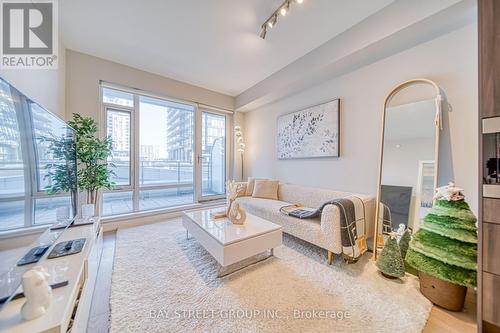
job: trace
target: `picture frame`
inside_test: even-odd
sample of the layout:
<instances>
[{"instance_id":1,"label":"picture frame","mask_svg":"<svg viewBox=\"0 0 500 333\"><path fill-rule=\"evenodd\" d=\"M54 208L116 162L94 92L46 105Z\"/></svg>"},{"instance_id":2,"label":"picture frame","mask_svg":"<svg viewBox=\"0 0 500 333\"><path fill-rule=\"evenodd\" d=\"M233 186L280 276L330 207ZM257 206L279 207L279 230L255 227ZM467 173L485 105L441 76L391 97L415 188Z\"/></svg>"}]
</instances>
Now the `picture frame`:
<instances>
[{"instance_id":1,"label":"picture frame","mask_svg":"<svg viewBox=\"0 0 500 333\"><path fill-rule=\"evenodd\" d=\"M277 151L278 160L296 159L321 158L336 158L340 157L340 100L338 98L307 107L297 111L281 115L277 119L276 141Z\"/></svg>"}]
</instances>

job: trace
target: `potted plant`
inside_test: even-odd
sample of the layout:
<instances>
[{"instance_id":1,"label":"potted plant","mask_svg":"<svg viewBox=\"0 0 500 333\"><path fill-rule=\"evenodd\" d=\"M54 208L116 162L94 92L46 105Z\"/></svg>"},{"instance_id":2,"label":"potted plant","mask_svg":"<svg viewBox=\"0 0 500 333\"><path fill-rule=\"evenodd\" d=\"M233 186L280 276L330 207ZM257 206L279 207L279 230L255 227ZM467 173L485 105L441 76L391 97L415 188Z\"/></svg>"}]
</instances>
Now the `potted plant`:
<instances>
[{"instance_id":1,"label":"potted plant","mask_svg":"<svg viewBox=\"0 0 500 333\"><path fill-rule=\"evenodd\" d=\"M57 161L64 161L64 163L50 163L46 165L47 173L44 178L49 180L49 184L44 188L50 196L64 192L70 193L73 212L76 212L77 208L77 197L78 193L77 180L77 169L75 157L76 145L73 137L60 136L62 137L44 137L40 139L44 143L48 143L48 148L51 153L54 160Z\"/></svg>"},{"instance_id":2,"label":"potted plant","mask_svg":"<svg viewBox=\"0 0 500 333\"><path fill-rule=\"evenodd\" d=\"M477 235L476 218L465 201L461 189L451 184L437 189L434 206L426 216L420 230L414 234L413 238L410 242L406 258L406 262L419 271L420 289L423 294L435 304L453 311L458 311L462 310L468 287L476 287L477 263Z\"/></svg>"},{"instance_id":3,"label":"potted plant","mask_svg":"<svg viewBox=\"0 0 500 333\"><path fill-rule=\"evenodd\" d=\"M88 204L96 205L98 201L98 191L102 188L112 189L115 184L109 179L113 173L108 167L113 165L107 162L107 158L111 155L112 149L112 139L108 137L102 139L98 138L97 133L98 129L96 121L90 117L83 117L77 113L73 113L73 119L67 123L76 131L76 153L78 161L78 172L77 177L80 190L86 191L86 199Z\"/></svg>"}]
</instances>

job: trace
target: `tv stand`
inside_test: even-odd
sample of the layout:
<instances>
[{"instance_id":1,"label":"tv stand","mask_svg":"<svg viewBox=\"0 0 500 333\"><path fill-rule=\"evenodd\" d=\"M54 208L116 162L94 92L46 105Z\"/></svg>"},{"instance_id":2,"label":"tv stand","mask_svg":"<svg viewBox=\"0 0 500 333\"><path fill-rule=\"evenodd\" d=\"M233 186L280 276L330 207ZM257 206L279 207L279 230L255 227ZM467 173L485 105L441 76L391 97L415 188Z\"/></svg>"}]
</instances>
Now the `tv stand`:
<instances>
[{"instance_id":1,"label":"tv stand","mask_svg":"<svg viewBox=\"0 0 500 333\"><path fill-rule=\"evenodd\" d=\"M102 252L102 229L97 218L95 223L72 228L67 228L59 238L57 243L85 238L85 242L82 251L73 255L60 257L52 259L47 259L48 253L50 253L56 244L53 244L38 263L31 265L44 267L50 275L48 284L53 284L64 281L68 281L68 285L53 290L52 302L46 314L29 322L21 318L21 306L25 303L25 298L14 299L0 311L0 333L19 333L56 332L61 333L70 331L75 332L85 332L87 325L96 278ZM21 286L17 292L22 292Z\"/></svg>"}]
</instances>

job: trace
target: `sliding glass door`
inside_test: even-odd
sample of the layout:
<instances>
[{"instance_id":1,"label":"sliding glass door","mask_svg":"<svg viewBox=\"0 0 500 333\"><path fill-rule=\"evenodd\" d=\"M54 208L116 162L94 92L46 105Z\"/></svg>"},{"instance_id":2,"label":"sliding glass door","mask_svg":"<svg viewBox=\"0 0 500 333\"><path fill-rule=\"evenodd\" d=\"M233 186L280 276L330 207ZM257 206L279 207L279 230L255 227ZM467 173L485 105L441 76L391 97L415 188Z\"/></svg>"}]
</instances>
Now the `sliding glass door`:
<instances>
[{"instance_id":1,"label":"sliding glass door","mask_svg":"<svg viewBox=\"0 0 500 333\"><path fill-rule=\"evenodd\" d=\"M208 200L224 196L225 192L225 184L227 176L226 170L227 162L227 140L226 140L228 128L226 118L226 114L220 113L216 113L212 111L205 111L201 110L201 156L200 160L201 176L201 200Z\"/></svg>"},{"instance_id":2,"label":"sliding glass door","mask_svg":"<svg viewBox=\"0 0 500 333\"><path fill-rule=\"evenodd\" d=\"M194 117L195 109L192 105L173 102L150 97L140 96L139 139L139 165L138 170L139 190L139 210L149 210L190 204L194 202L194 167L193 163L194 151Z\"/></svg>"},{"instance_id":3,"label":"sliding glass door","mask_svg":"<svg viewBox=\"0 0 500 333\"><path fill-rule=\"evenodd\" d=\"M103 194L103 216L109 216L140 211L146 211L178 207L198 202L225 197L225 183L227 176L228 154L229 115L215 111L202 110L195 104L179 101L175 101L143 94L138 94L109 87L102 87L103 105L106 117L106 132L113 140L113 155L109 158L115 175L113 179L117 185L115 189Z\"/></svg>"}]
</instances>

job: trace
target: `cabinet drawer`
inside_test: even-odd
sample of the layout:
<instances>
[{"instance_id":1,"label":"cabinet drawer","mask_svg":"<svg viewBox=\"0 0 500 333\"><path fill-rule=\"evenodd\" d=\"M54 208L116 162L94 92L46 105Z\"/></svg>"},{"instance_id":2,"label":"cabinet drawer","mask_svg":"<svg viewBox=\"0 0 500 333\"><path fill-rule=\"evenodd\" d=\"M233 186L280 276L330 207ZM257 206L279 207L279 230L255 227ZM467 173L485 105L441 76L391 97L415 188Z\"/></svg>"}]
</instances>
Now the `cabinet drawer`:
<instances>
[{"instance_id":1,"label":"cabinet drawer","mask_svg":"<svg viewBox=\"0 0 500 333\"><path fill-rule=\"evenodd\" d=\"M483 223L483 270L499 275L500 275L500 261L498 257L500 254L500 225L489 223Z\"/></svg>"},{"instance_id":2,"label":"cabinet drawer","mask_svg":"<svg viewBox=\"0 0 500 333\"><path fill-rule=\"evenodd\" d=\"M483 319L486 321L495 325L500 326L500 298L497 296L500 295L500 277L483 271L483 283L482 287L483 291L482 296L483 307L482 305Z\"/></svg>"},{"instance_id":3,"label":"cabinet drawer","mask_svg":"<svg viewBox=\"0 0 500 333\"><path fill-rule=\"evenodd\" d=\"M486 222L495 223L500 224L500 199L487 198L483 198L483 221Z\"/></svg>"}]
</instances>

